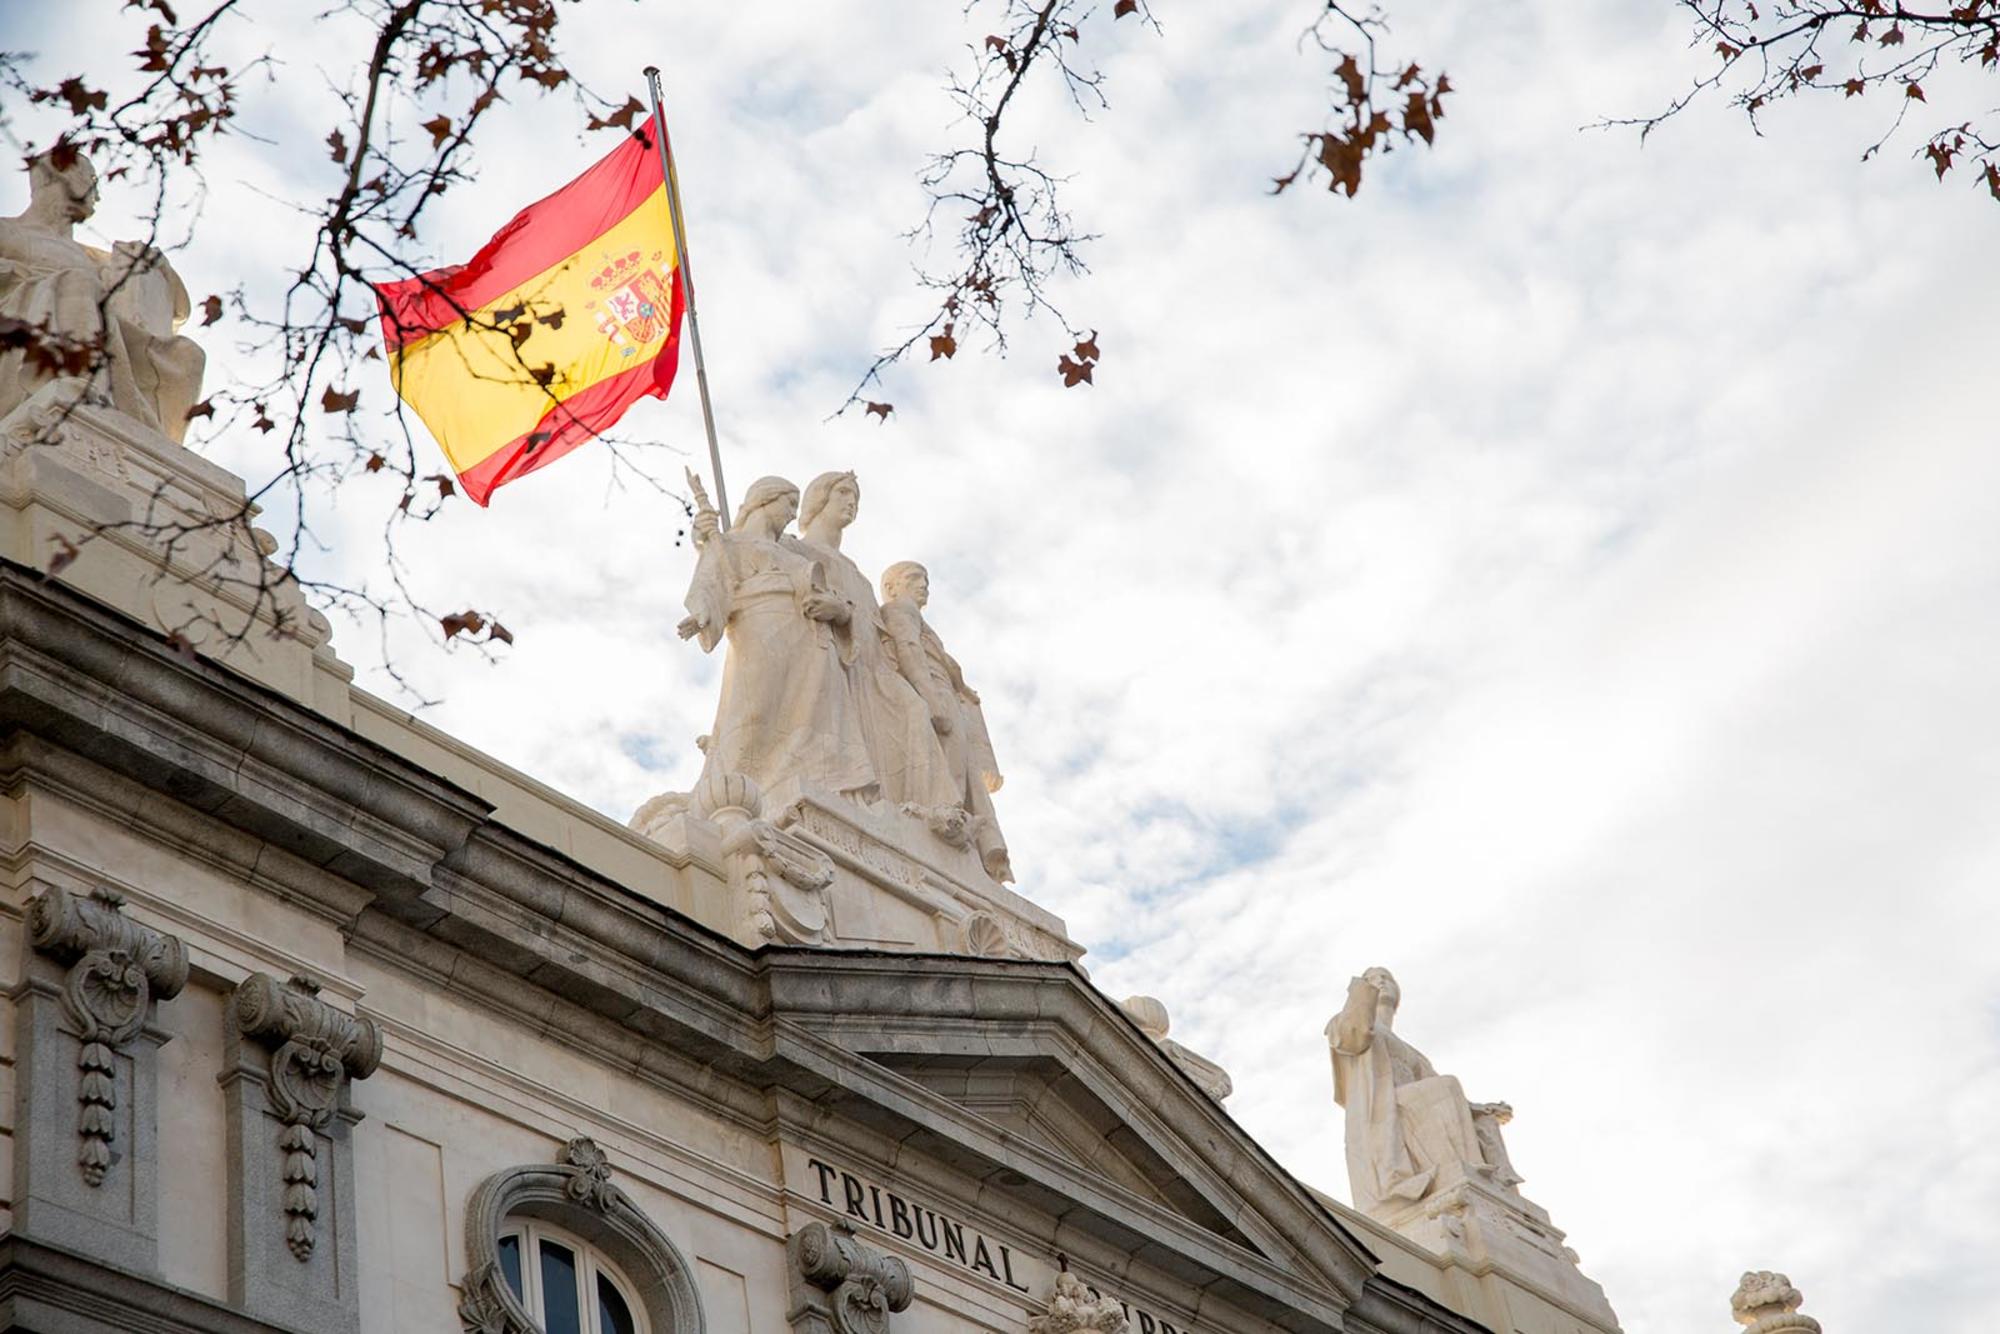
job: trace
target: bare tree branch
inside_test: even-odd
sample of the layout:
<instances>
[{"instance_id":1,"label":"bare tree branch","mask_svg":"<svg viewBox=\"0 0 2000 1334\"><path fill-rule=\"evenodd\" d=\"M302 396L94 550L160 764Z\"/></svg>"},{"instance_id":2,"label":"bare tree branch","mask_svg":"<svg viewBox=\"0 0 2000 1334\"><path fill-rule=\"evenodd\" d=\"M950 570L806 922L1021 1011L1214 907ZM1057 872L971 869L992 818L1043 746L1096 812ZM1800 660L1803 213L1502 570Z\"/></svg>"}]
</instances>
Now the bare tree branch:
<instances>
[{"instance_id":1,"label":"bare tree branch","mask_svg":"<svg viewBox=\"0 0 2000 1334\"><path fill-rule=\"evenodd\" d=\"M1604 120L1599 127L1637 127L1643 139L1703 95L1724 95L1747 115L1754 132L1762 133L1760 113L1781 100L1819 94L1847 99L1877 92L1894 98L1884 131L1863 150L1863 161L1873 157L1920 106L1929 114L1940 73L1958 71L1977 79L2000 70L2000 0L1972 0L1917 8L1884 0L1767 0L1765 8L1750 0L1680 0L1694 18L1692 45L1712 53L1717 63L1663 109L1649 116ZM1970 166L1975 182L2000 202L2000 110L1983 97L1974 111L1944 116L1914 154L1928 161L1940 181L1954 169ZM1962 96L1975 82L1946 80L1946 87Z\"/></svg>"}]
</instances>

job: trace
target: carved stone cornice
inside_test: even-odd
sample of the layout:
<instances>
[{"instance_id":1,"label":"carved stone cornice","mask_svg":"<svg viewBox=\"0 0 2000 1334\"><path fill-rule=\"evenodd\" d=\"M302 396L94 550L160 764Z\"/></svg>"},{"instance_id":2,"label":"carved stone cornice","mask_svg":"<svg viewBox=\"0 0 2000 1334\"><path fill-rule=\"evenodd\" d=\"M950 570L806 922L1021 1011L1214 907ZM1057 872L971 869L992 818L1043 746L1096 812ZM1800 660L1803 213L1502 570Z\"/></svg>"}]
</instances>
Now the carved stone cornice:
<instances>
[{"instance_id":1,"label":"carved stone cornice","mask_svg":"<svg viewBox=\"0 0 2000 1334\"><path fill-rule=\"evenodd\" d=\"M272 1113L285 1124L277 1145L284 1154L283 1179L288 1247L301 1262L310 1258L315 1243L318 1212L317 1134L328 1126L339 1107L344 1083L368 1077L378 1067L382 1053L382 1033L373 1019L343 1013L317 999L318 985L300 976L282 984L269 974L255 973L238 986L229 1002L228 1019L233 1031L271 1050L267 1093Z\"/></svg>"},{"instance_id":2,"label":"carved stone cornice","mask_svg":"<svg viewBox=\"0 0 2000 1334\"><path fill-rule=\"evenodd\" d=\"M890 1314L908 1309L914 1297L914 1280L906 1263L898 1257L886 1256L858 1242L851 1227L842 1221L829 1224L814 1222L793 1233L787 1243L788 1254L799 1277L809 1288L821 1290L826 1296L817 1310L834 1334L888 1334Z\"/></svg>"},{"instance_id":3,"label":"carved stone cornice","mask_svg":"<svg viewBox=\"0 0 2000 1334\"><path fill-rule=\"evenodd\" d=\"M108 889L97 889L85 898L54 886L31 901L28 915L29 939L34 950L68 967L60 992L62 1011L82 1045L79 1057L78 1166L87 1185L100 1186L112 1162L116 1117L116 1055L145 1027L154 999L172 999L188 981L188 959L180 939L144 926L124 916L122 898Z\"/></svg>"}]
</instances>

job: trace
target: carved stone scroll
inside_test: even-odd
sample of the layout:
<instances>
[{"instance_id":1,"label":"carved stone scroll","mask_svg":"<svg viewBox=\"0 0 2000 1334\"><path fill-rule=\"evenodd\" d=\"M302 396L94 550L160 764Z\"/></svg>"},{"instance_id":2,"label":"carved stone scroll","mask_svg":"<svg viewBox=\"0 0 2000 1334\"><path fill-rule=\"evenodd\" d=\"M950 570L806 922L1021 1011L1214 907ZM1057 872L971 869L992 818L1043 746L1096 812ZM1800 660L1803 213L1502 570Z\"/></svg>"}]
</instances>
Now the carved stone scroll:
<instances>
[{"instance_id":1,"label":"carved stone scroll","mask_svg":"<svg viewBox=\"0 0 2000 1334\"><path fill-rule=\"evenodd\" d=\"M825 853L762 817L763 799L758 785L746 776L710 767L691 794L691 810L722 828L722 845L732 886L743 898L746 926L759 940L790 944L825 943L830 922L825 893L836 877L833 862Z\"/></svg>"},{"instance_id":2,"label":"carved stone scroll","mask_svg":"<svg viewBox=\"0 0 2000 1334\"><path fill-rule=\"evenodd\" d=\"M300 1262L309 1260L317 1240L319 1205L317 1148L318 1134L329 1126L340 1104L342 1087L347 1080L365 1078L378 1067L382 1052L381 1029L369 1018L345 1014L317 999L318 985L300 976L282 984L268 974L256 973L244 981L232 995L229 1020L237 1032L272 1049L267 1089L271 1110L284 1125L277 1143L282 1154L287 1245Z\"/></svg>"},{"instance_id":3,"label":"carved stone scroll","mask_svg":"<svg viewBox=\"0 0 2000 1334\"><path fill-rule=\"evenodd\" d=\"M155 1000L172 999L188 981L188 959L182 941L134 922L122 914L123 898L104 888L82 898L58 887L49 889L31 902L28 925L33 949L69 966L60 991L62 1012L82 1047L78 1059L78 1164L85 1183L99 1188L115 1158L117 1057L143 1029Z\"/></svg>"},{"instance_id":4,"label":"carved stone scroll","mask_svg":"<svg viewBox=\"0 0 2000 1334\"><path fill-rule=\"evenodd\" d=\"M891 1314L907 1309L914 1299L914 1281L908 1266L899 1258L883 1255L858 1242L851 1227L843 1222L828 1224L814 1222L801 1228L788 1239L787 1247L795 1275L792 1321L795 1331L828 1331L832 1334L888 1334Z\"/></svg>"}]
</instances>

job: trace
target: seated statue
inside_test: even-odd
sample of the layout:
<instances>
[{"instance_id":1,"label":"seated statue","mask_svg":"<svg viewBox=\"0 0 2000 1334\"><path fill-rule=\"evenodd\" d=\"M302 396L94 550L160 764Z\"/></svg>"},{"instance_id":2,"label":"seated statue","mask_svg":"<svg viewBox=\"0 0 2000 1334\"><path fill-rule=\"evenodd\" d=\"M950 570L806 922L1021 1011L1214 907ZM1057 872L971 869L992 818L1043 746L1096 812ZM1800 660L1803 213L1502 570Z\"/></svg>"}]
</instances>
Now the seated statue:
<instances>
[{"instance_id":1,"label":"seated statue","mask_svg":"<svg viewBox=\"0 0 2000 1334\"><path fill-rule=\"evenodd\" d=\"M1345 1147L1354 1206L1378 1218L1473 1176L1508 1191L1521 1181L1507 1158L1499 1127L1512 1116L1506 1103L1470 1104L1457 1078L1439 1074L1424 1055L1392 1031L1401 991L1391 974L1378 966L1351 981L1346 1005L1325 1029L1331 1047L1336 1101L1346 1110Z\"/></svg>"},{"instance_id":2,"label":"seated statue","mask_svg":"<svg viewBox=\"0 0 2000 1334\"><path fill-rule=\"evenodd\" d=\"M0 219L0 315L92 349L95 368L89 379L92 395L179 443L184 436L188 412L199 400L205 357L200 346L176 333L192 309L187 291L160 251L145 243L119 242L108 252L76 241L72 229L92 216L97 198L97 174L82 155L62 168L46 153L30 162L30 203L21 214ZM0 417L13 410L52 377L35 363L26 348L0 354Z\"/></svg>"}]
</instances>

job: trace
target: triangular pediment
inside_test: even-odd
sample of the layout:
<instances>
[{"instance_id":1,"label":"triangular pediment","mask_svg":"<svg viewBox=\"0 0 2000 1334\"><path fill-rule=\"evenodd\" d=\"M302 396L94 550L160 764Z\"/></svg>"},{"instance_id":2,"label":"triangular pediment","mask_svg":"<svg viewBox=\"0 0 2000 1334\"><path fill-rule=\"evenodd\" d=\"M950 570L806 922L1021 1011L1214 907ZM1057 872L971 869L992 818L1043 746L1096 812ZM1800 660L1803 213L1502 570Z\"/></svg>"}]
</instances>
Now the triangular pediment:
<instances>
[{"instance_id":1,"label":"triangular pediment","mask_svg":"<svg viewBox=\"0 0 2000 1334\"><path fill-rule=\"evenodd\" d=\"M982 1197L998 1196L1094 1234L1127 1253L1146 1252L1253 1313L1296 1319L1302 1310L1316 1310L1331 1323L1284 1327L1331 1328L1377 1266L1376 1258L1313 1194L1283 1170L1138 1026L1069 965L948 956L786 949L767 953L779 1057L820 1074L826 1085L819 1104L973 1180Z\"/></svg>"},{"instance_id":2,"label":"triangular pediment","mask_svg":"<svg viewBox=\"0 0 2000 1334\"><path fill-rule=\"evenodd\" d=\"M1116 1112L1056 1060L1044 1057L972 1057L947 1054L874 1054L873 1060L1065 1162L1073 1172L1104 1178L1239 1244L1256 1250L1250 1240L1123 1120Z\"/></svg>"}]
</instances>

